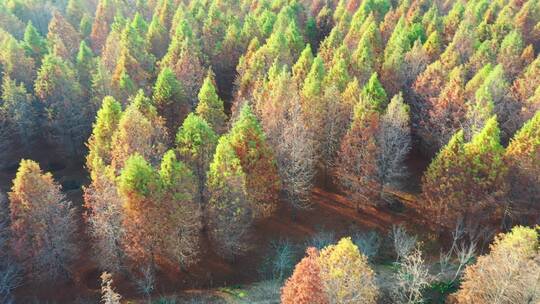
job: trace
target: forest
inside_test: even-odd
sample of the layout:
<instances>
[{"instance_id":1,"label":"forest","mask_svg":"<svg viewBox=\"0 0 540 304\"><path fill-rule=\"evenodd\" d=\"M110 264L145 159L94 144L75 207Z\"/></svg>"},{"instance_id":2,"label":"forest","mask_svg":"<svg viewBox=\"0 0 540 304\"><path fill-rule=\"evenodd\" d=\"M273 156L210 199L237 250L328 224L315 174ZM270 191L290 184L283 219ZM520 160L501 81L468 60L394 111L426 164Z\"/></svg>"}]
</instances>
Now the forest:
<instances>
[{"instance_id":1,"label":"forest","mask_svg":"<svg viewBox=\"0 0 540 304\"><path fill-rule=\"evenodd\" d=\"M219 303L348 304L540 304L540 0L0 0L0 303L209 304Z\"/></svg>"}]
</instances>

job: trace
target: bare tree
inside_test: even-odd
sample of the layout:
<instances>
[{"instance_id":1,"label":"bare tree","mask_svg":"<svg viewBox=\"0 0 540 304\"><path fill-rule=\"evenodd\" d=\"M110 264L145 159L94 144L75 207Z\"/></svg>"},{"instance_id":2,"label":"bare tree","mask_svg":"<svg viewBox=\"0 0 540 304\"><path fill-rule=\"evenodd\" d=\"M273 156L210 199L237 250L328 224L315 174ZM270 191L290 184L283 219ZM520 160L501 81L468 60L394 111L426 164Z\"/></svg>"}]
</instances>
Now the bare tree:
<instances>
[{"instance_id":1,"label":"bare tree","mask_svg":"<svg viewBox=\"0 0 540 304\"><path fill-rule=\"evenodd\" d=\"M457 303L480 304L538 303L540 299L540 259L538 237L538 232L531 228L516 226L508 233L499 235L491 246L491 252L478 258L476 263L467 267L462 280L461 289L456 293Z\"/></svg>"},{"instance_id":2,"label":"bare tree","mask_svg":"<svg viewBox=\"0 0 540 304\"><path fill-rule=\"evenodd\" d=\"M5 195L0 191L0 303L10 304L14 304L13 291L22 284L22 275L20 267L13 258L10 253L9 242L10 244L9 213L9 209Z\"/></svg>"},{"instance_id":3,"label":"bare tree","mask_svg":"<svg viewBox=\"0 0 540 304\"><path fill-rule=\"evenodd\" d=\"M357 232L352 235L352 239L353 243L357 246L364 256L365 255L371 262L378 255L381 244L381 239L379 235L376 231L370 231L366 232Z\"/></svg>"},{"instance_id":4,"label":"bare tree","mask_svg":"<svg viewBox=\"0 0 540 304\"><path fill-rule=\"evenodd\" d=\"M336 155L340 148L340 144L347 129L347 125L350 121L350 113L346 113L345 108L339 101L340 99L340 95L338 89L334 86L330 86L325 91L321 99L321 109L319 119L315 124L318 124L317 128L318 144L320 156L320 160L326 184L328 178L330 169L334 167Z\"/></svg>"},{"instance_id":5,"label":"bare tree","mask_svg":"<svg viewBox=\"0 0 540 304\"><path fill-rule=\"evenodd\" d=\"M464 269L472 260L476 253L476 239L469 236L469 240L466 239L467 233L464 223L460 218L457 223L452 235L452 243L450 248L447 252L441 250L439 259L440 271L437 277L445 279L447 285L450 286L454 284L458 279L460 279Z\"/></svg>"},{"instance_id":6,"label":"bare tree","mask_svg":"<svg viewBox=\"0 0 540 304\"><path fill-rule=\"evenodd\" d=\"M276 143L278 169L282 182L283 190L287 199L295 209L306 209L310 208L312 204L309 198L313 186L313 182L316 171L316 156L315 143L311 134L306 127L305 119L302 112L298 97L292 100L288 111L286 127L282 126L282 133Z\"/></svg>"},{"instance_id":7,"label":"bare tree","mask_svg":"<svg viewBox=\"0 0 540 304\"><path fill-rule=\"evenodd\" d=\"M404 103L402 94L400 93L393 97L381 119L381 128L378 137L378 143L380 147L380 152L377 163L380 179L383 186L387 185L397 187L399 183L407 174L406 168L404 164L405 159L410 149L411 145L409 114L409 107Z\"/></svg>"},{"instance_id":8,"label":"bare tree","mask_svg":"<svg viewBox=\"0 0 540 304\"><path fill-rule=\"evenodd\" d=\"M142 294L148 299L148 303L151 303L151 299L150 297L155 288L155 268L153 263L147 263L139 268L139 272L135 279L135 283L138 291Z\"/></svg>"},{"instance_id":9,"label":"bare tree","mask_svg":"<svg viewBox=\"0 0 540 304\"><path fill-rule=\"evenodd\" d=\"M101 284L101 303L106 304L120 304L120 300L122 299L122 296L115 291L112 285L113 281L111 273L103 272L101 276L102 283Z\"/></svg>"},{"instance_id":10,"label":"bare tree","mask_svg":"<svg viewBox=\"0 0 540 304\"><path fill-rule=\"evenodd\" d=\"M121 202L116 185L108 176L95 171L93 181L89 187L84 188L84 192L85 206L87 210L85 218L88 225L88 230L93 242L96 260L100 267L109 271L118 272L120 269L124 254L121 245L121 241L125 232L122 225L123 215Z\"/></svg>"},{"instance_id":11,"label":"bare tree","mask_svg":"<svg viewBox=\"0 0 540 304\"><path fill-rule=\"evenodd\" d=\"M282 190L286 198L295 209L305 209L310 207L311 203L308 198L313 186L313 179L316 173L317 158L316 143L314 135L308 127L309 125L301 106L300 97L297 86L291 78L290 72L284 70L266 82L255 91L253 104L256 112L260 119L268 140L274 149L278 166L278 171L282 184Z\"/></svg>"},{"instance_id":12,"label":"bare tree","mask_svg":"<svg viewBox=\"0 0 540 304\"><path fill-rule=\"evenodd\" d=\"M410 252L398 263L399 269L397 273L395 274L396 286L392 291L392 297L395 304L411 304L422 303L424 289L430 285L431 279L428 269L422 257L422 252L417 248Z\"/></svg>"},{"instance_id":13,"label":"bare tree","mask_svg":"<svg viewBox=\"0 0 540 304\"><path fill-rule=\"evenodd\" d=\"M393 225L391 234L391 238L393 242L393 246L396 254L396 261L398 262L409 255L410 252L416 247L417 243L417 237L409 234L407 232L403 225Z\"/></svg>"}]
</instances>

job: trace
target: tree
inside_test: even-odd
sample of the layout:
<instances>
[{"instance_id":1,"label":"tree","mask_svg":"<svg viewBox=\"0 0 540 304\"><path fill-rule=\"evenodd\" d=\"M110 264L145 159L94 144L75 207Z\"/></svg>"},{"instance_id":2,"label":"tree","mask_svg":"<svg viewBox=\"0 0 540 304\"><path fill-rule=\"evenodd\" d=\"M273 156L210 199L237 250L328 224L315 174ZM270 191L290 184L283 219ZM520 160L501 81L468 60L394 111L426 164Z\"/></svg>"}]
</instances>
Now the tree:
<instances>
[{"instance_id":1,"label":"tree","mask_svg":"<svg viewBox=\"0 0 540 304\"><path fill-rule=\"evenodd\" d=\"M325 293L323 283L320 274L320 267L318 261L318 250L312 247L306 250L307 256L302 259L296 266L293 274L285 283L281 291L281 303L286 304L325 304L329 302Z\"/></svg>"},{"instance_id":2,"label":"tree","mask_svg":"<svg viewBox=\"0 0 540 304\"><path fill-rule=\"evenodd\" d=\"M94 20L90 37L91 44L93 49L96 54L101 54L103 48L112 24L116 10L114 6L114 1L108 0L99 0Z\"/></svg>"},{"instance_id":3,"label":"tree","mask_svg":"<svg viewBox=\"0 0 540 304\"><path fill-rule=\"evenodd\" d=\"M521 59L521 55L524 49L524 47L521 34L517 31L512 31L504 38L501 44L500 49L498 55L498 61L502 66L503 70L506 72L506 76L510 79L514 79L517 74L522 70L523 66Z\"/></svg>"},{"instance_id":4,"label":"tree","mask_svg":"<svg viewBox=\"0 0 540 304\"><path fill-rule=\"evenodd\" d=\"M422 179L422 192L425 197L428 204L426 208L433 211L436 221L440 223L444 220L451 225L455 222L451 219L447 220L442 217L449 217L450 212L455 213L457 208L467 199L462 185L466 183L465 168L467 165L464 156L464 145L465 143L463 131L458 131L450 140L447 145L443 147L434 159L430 164ZM452 218L458 217L454 215Z\"/></svg>"},{"instance_id":5,"label":"tree","mask_svg":"<svg viewBox=\"0 0 540 304\"><path fill-rule=\"evenodd\" d=\"M178 79L182 84L184 88L186 96L190 102L191 108L195 108L197 101L197 94L203 82L205 72L200 57L200 51L198 48L198 41L194 40L192 31L188 24L184 20L178 27L177 32L177 36L174 37L170 45L167 53L160 62L162 68L166 66L172 69ZM177 37L184 35L187 37Z\"/></svg>"},{"instance_id":6,"label":"tree","mask_svg":"<svg viewBox=\"0 0 540 304\"><path fill-rule=\"evenodd\" d=\"M448 142L451 136L461 128L465 121L466 110L464 85L463 80L462 70L459 66L451 72L449 79L439 96L427 99L429 106L425 109L428 113L424 116L423 114L420 129L420 133L428 151L436 152Z\"/></svg>"},{"instance_id":7,"label":"tree","mask_svg":"<svg viewBox=\"0 0 540 304\"><path fill-rule=\"evenodd\" d=\"M143 37L146 33L145 22L138 22L140 15L136 15L131 23L126 24L120 35L119 56L113 74L113 82L119 91L126 90L125 84L122 83L124 77L129 76L135 88L144 88L149 85L150 80L154 72L155 66L155 57L148 52L148 48Z\"/></svg>"},{"instance_id":8,"label":"tree","mask_svg":"<svg viewBox=\"0 0 540 304\"><path fill-rule=\"evenodd\" d=\"M4 193L0 193L0 299L3 303L10 304L15 304L14 292L22 283L22 275L20 267L10 252L10 245L12 241L12 233L10 227L10 220L9 203Z\"/></svg>"},{"instance_id":9,"label":"tree","mask_svg":"<svg viewBox=\"0 0 540 304\"><path fill-rule=\"evenodd\" d=\"M376 204L382 190L382 186L379 179L378 172L377 163L380 152L380 148L377 143L376 138L380 131L380 116L378 112L365 108L361 103L356 106L353 120L350 127L342 141L337 160L336 173L341 186L345 192L356 204L357 211L362 204Z\"/></svg>"},{"instance_id":10,"label":"tree","mask_svg":"<svg viewBox=\"0 0 540 304\"><path fill-rule=\"evenodd\" d=\"M51 136L60 146L65 151L71 154L79 152L82 147L85 138L87 138L90 128L92 118L82 98L82 91L77 76L76 72L71 64L54 55L48 55L43 59L43 63L38 73L35 83L35 95L43 102L47 115L47 123L51 132Z\"/></svg>"},{"instance_id":11,"label":"tree","mask_svg":"<svg viewBox=\"0 0 540 304\"><path fill-rule=\"evenodd\" d=\"M30 160L22 159L9 195L11 216L11 228L13 235L13 241L12 248L17 259L23 267L26 274L29 278L35 278L39 280L56 280L66 278L70 273L71 266L78 253L75 236L77 229L75 210L62 192L59 185L54 181L51 173L43 173L37 163Z\"/></svg>"},{"instance_id":12,"label":"tree","mask_svg":"<svg viewBox=\"0 0 540 304\"><path fill-rule=\"evenodd\" d=\"M218 138L213 130L204 119L192 113L190 113L184 121L176 136L176 148L182 160L191 167L198 184L198 191L197 200L202 210L207 201L207 197L206 179L209 166L217 144Z\"/></svg>"},{"instance_id":13,"label":"tree","mask_svg":"<svg viewBox=\"0 0 540 304\"><path fill-rule=\"evenodd\" d=\"M84 218L88 226L88 231L91 238L96 261L101 269L106 269L110 271L119 271L124 262L125 256L124 249L121 244L126 232L122 224L124 216L122 208L122 201L117 188L114 172L110 166L106 166L100 156L92 158L88 157L87 161L92 161L90 172L91 182L89 186L83 188L84 207L86 208Z\"/></svg>"},{"instance_id":14,"label":"tree","mask_svg":"<svg viewBox=\"0 0 540 304\"><path fill-rule=\"evenodd\" d=\"M286 116L289 126L283 130L281 135L275 143L278 169L286 197L293 207L299 209L305 209L311 207L310 195L313 187L316 170L316 156L315 143L312 135L306 127L307 125L305 117L301 110L299 97L291 101L291 105L287 112Z\"/></svg>"},{"instance_id":15,"label":"tree","mask_svg":"<svg viewBox=\"0 0 540 304\"><path fill-rule=\"evenodd\" d=\"M330 173L335 164L336 157L343 137L346 130L347 123L350 121L348 112L346 114L344 105L338 102L341 96L338 90L335 86L331 86L324 89L324 95L317 98L312 106L313 114L309 114L306 119L312 124L310 126L313 133L316 137L318 151L320 155L319 160L325 180L324 181L326 185L329 179Z\"/></svg>"},{"instance_id":16,"label":"tree","mask_svg":"<svg viewBox=\"0 0 540 304\"><path fill-rule=\"evenodd\" d=\"M157 165L166 149L167 135L162 119L158 116L155 108L147 97L141 91L124 112L118 123L118 128L114 133L112 139L111 164L118 173L128 158L134 153L138 153L153 165Z\"/></svg>"},{"instance_id":17,"label":"tree","mask_svg":"<svg viewBox=\"0 0 540 304\"><path fill-rule=\"evenodd\" d=\"M120 300L122 299L122 296L115 291L112 285L113 283L112 275L110 274L111 273L103 272L100 277L102 282L101 283L101 303L106 304L120 304Z\"/></svg>"},{"instance_id":18,"label":"tree","mask_svg":"<svg viewBox=\"0 0 540 304\"><path fill-rule=\"evenodd\" d=\"M32 57L27 56L23 47L17 40L10 36L7 36L7 39L2 39L2 47L0 47L0 63L2 67L3 74L16 80L24 83L27 88L30 88L36 73L35 68L35 63Z\"/></svg>"},{"instance_id":19,"label":"tree","mask_svg":"<svg viewBox=\"0 0 540 304\"><path fill-rule=\"evenodd\" d=\"M383 112L386 107L388 103L388 99L385 91L382 85L378 79L377 73L373 73L366 84L363 88L361 92L361 100L368 106L372 109L381 112Z\"/></svg>"},{"instance_id":20,"label":"tree","mask_svg":"<svg viewBox=\"0 0 540 304\"><path fill-rule=\"evenodd\" d=\"M499 132L496 117L492 117L486 123L485 127L478 133L473 138L469 143L464 143L464 136L462 131L455 134L446 147L443 148L431 163L422 180L423 193L428 203L427 209L433 212L438 222L443 225L453 225L458 217L477 216L481 215L491 217L502 207L497 202L504 196L507 190L507 185L505 181L507 173L507 168L503 161L504 150L499 141Z\"/></svg>"},{"instance_id":21,"label":"tree","mask_svg":"<svg viewBox=\"0 0 540 304\"><path fill-rule=\"evenodd\" d=\"M270 69L268 79L254 91L254 106L270 145L274 147L279 175L282 182L282 191L288 201L295 208L302 209L311 207L309 197L313 185L313 181L316 170L317 161L315 136L308 127L309 125L301 106L301 99L296 81L285 66L281 69L276 64Z\"/></svg>"},{"instance_id":22,"label":"tree","mask_svg":"<svg viewBox=\"0 0 540 304\"><path fill-rule=\"evenodd\" d=\"M147 42L150 46L150 52L158 59L162 58L165 54L167 50L167 47L169 43L169 38L167 34L167 30L160 21L158 15L154 13L154 15L148 29L148 33L146 37ZM171 1L161 1L164 3L167 3Z\"/></svg>"},{"instance_id":23,"label":"tree","mask_svg":"<svg viewBox=\"0 0 540 304\"><path fill-rule=\"evenodd\" d=\"M37 30L33 25L31 20L27 25L25 30L23 42L23 46L25 49L27 55L33 58L38 65L40 64L43 57L47 52L47 43L45 39L41 36Z\"/></svg>"},{"instance_id":24,"label":"tree","mask_svg":"<svg viewBox=\"0 0 540 304\"><path fill-rule=\"evenodd\" d=\"M75 64L78 74L80 82L85 89L85 95L89 95L91 87L91 79L95 69L96 60L92 51L84 39L80 44L78 52L75 59Z\"/></svg>"},{"instance_id":25,"label":"tree","mask_svg":"<svg viewBox=\"0 0 540 304\"><path fill-rule=\"evenodd\" d=\"M229 136L225 135L220 138L208 174L207 187L210 194L208 206L208 231L210 240L218 253L229 258L243 254L249 249L248 238L253 216L252 205L248 197L246 175L242 170L241 161L236 155L235 151L230 142Z\"/></svg>"},{"instance_id":26,"label":"tree","mask_svg":"<svg viewBox=\"0 0 540 304\"><path fill-rule=\"evenodd\" d=\"M280 182L275 157L258 120L252 112L250 106L246 104L242 108L228 135L231 145L240 161L241 168L246 177L246 187L249 199L256 217L265 217L270 215L277 207L279 188L280 190Z\"/></svg>"},{"instance_id":27,"label":"tree","mask_svg":"<svg viewBox=\"0 0 540 304\"><path fill-rule=\"evenodd\" d=\"M104 164L110 164L112 159L111 155L113 135L117 129L122 115L122 111L121 104L112 97L108 96L103 99L102 105L96 116L96 119L93 125L93 131L88 140L87 147L89 151L86 161L86 166L91 172L93 168L94 162L98 157Z\"/></svg>"},{"instance_id":28,"label":"tree","mask_svg":"<svg viewBox=\"0 0 540 304\"><path fill-rule=\"evenodd\" d=\"M2 90L2 99L3 103L0 107L0 111L3 112L2 116L6 117L9 128L12 132L14 132L19 142L28 150L34 138L38 133L37 126L38 112L35 105L33 96L27 92L26 88L22 84L16 85L18 84L7 75L3 77Z\"/></svg>"},{"instance_id":29,"label":"tree","mask_svg":"<svg viewBox=\"0 0 540 304\"><path fill-rule=\"evenodd\" d=\"M72 60L75 56L78 50L81 40L80 34L76 30L59 12L55 12L49 24L47 38L51 48L51 53L65 60Z\"/></svg>"},{"instance_id":30,"label":"tree","mask_svg":"<svg viewBox=\"0 0 540 304\"><path fill-rule=\"evenodd\" d=\"M177 80L175 75L170 68L166 67L159 74L154 86L153 95L153 100L160 114L165 120L169 134L174 135L176 131L188 113L190 106L188 101L185 96L182 84Z\"/></svg>"},{"instance_id":31,"label":"tree","mask_svg":"<svg viewBox=\"0 0 540 304\"><path fill-rule=\"evenodd\" d=\"M139 265L148 265L152 268L156 267L159 252L164 249L160 243L160 239L162 231L159 230L161 216L160 213L159 202L155 200L159 185L159 175L141 155L134 153L126 161L117 182L119 195L122 201L122 207L123 219L122 226L125 231L125 236L122 240L123 246L128 257L134 261Z\"/></svg>"},{"instance_id":32,"label":"tree","mask_svg":"<svg viewBox=\"0 0 540 304\"><path fill-rule=\"evenodd\" d=\"M192 173L186 165L176 159L175 151L169 150L163 157L159 171L156 171L140 154L132 154L128 159L118 179L118 191L123 203L123 227L125 231L123 245L129 257L141 265L149 267L153 271L160 261L185 268L197 261L199 249L198 242L200 230L200 211L193 202L193 197L195 193L195 185Z\"/></svg>"},{"instance_id":33,"label":"tree","mask_svg":"<svg viewBox=\"0 0 540 304\"><path fill-rule=\"evenodd\" d=\"M191 170L181 161L177 160L175 150L170 150L165 153L161 162L159 173L160 183L160 195L159 199L163 202L160 207L161 221L158 226L161 231L162 243L163 250L167 257L183 268L184 268L198 261L199 247L199 241L201 226L201 210L194 200L197 190L195 179Z\"/></svg>"},{"instance_id":34,"label":"tree","mask_svg":"<svg viewBox=\"0 0 540 304\"><path fill-rule=\"evenodd\" d=\"M508 233L497 236L491 247L491 252L478 258L476 263L466 268L460 290L455 294L458 303L518 303L537 302L540 298L540 292L538 288L538 274L540 270L538 244L538 229L516 226Z\"/></svg>"},{"instance_id":35,"label":"tree","mask_svg":"<svg viewBox=\"0 0 540 304\"><path fill-rule=\"evenodd\" d=\"M540 180L538 174L540 167L540 111L538 111L533 118L526 122L523 126L514 136L507 148L505 154L505 158L509 166L509 174L508 179L510 186L510 200L520 207L516 212L520 214L529 216L536 217L540 216L540 211L537 203L540 199Z\"/></svg>"},{"instance_id":36,"label":"tree","mask_svg":"<svg viewBox=\"0 0 540 304\"><path fill-rule=\"evenodd\" d=\"M202 85L198 95L198 99L199 101L195 111L202 118L212 127L217 134L223 134L225 131L225 125L227 117L224 111L224 102L218 97L214 83L211 70L210 70Z\"/></svg>"},{"instance_id":37,"label":"tree","mask_svg":"<svg viewBox=\"0 0 540 304\"><path fill-rule=\"evenodd\" d=\"M300 56L295 64L292 68L292 76L299 88L301 86L309 73L314 59L311 47L308 43L305 48L300 55Z\"/></svg>"},{"instance_id":38,"label":"tree","mask_svg":"<svg viewBox=\"0 0 540 304\"><path fill-rule=\"evenodd\" d=\"M323 90L322 84L325 74L325 70L323 61L320 57L316 57L313 61L311 68L304 81L301 93L303 98L305 99L304 103L306 103L310 100L316 98L322 94Z\"/></svg>"},{"instance_id":39,"label":"tree","mask_svg":"<svg viewBox=\"0 0 540 304\"><path fill-rule=\"evenodd\" d=\"M330 303L376 303L378 295L378 289L375 283L374 272L369 266L367 258L359 251L357 246L353 244L350 238L343 238L335 245L330 245L321 250L319 255L320 275L324 285L324 290L328 297Z\"/></svg>"},{"instance_id":40,"label":"tree","mask_svg":"<svg viewBox=\"0 0 540 304\"><path fill-rule=\"evenodd\" d=\"M409 118L409 106L405 104L401 92L392 98L384 114L381 118L381 128L377 138L377 142L380 148L380 154L377 161L378 173L381 182L383 186L387 186L399 187L400 183L407 174L405 160L411 147L410 121Z\"/></svg>"},{"instance_id":41,"label":"tree","mask_svg":"<svg viewBox=\"0 0 540 304\"><path fill-rule=\"evenodd\" d=\"M392 289L392 297L395 303L405 304L420 303L423 301L423 290L430 286L431 276L430 278L429 270L422 256L422 252L418 249L414 249L411 253L405 256L403 260L399 264L399 271L394 275L397 283L397 286Z\"/></svg>"}]
</instances>

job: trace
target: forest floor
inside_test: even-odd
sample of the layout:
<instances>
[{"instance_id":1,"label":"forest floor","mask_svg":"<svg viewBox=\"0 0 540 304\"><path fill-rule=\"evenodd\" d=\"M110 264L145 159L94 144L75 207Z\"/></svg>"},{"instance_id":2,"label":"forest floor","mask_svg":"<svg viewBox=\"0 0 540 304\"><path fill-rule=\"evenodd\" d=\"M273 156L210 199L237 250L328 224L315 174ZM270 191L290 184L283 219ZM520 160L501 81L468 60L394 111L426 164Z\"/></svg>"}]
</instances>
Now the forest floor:
<instances>
[{"instance_id":1,"label":"forest floor","mask_svg":"<svg viewBox=\"0 0 540 304\"><path fill-rule=\"evenodd\" d=\"M232 298L233 304L238 295L233 291L266 280L261 270L266 257L273 244L285 240L304 250L310 237L322 233L331 234L336 240L344 236L348 236L355 232L373 230L385 237L393 225L404 223L408 228L418 234L424 234L423 239L429 238L422 224L422 215L415 212L416 208L404 207L367 207L357 210L355 204L340 194L331 185L326 187L318 187L314 189L312 197L313 209L295 213L285 204L269 219L256 223L250 244L254 244L249 253L232 261L224 260L208 249L208 240L203 239L201 243L203 254L198 264L184 272L174 271L158 274L157 288L154 294L161 295L178 294L179 290L186 294L198 293L206 289L205 296L214 295L222 299ZM55 303L95 303L99 297L100 287L99 271L92 257L92 252L86 233L80 232L81 253L69 283L55 287L31 284L24 285L17 291L18 297L24 302L32 303L36 299L46 299ZM63 164L60 158L51 157L45 152L43 158L35 158L45 171L50 171L62 185L69 199L82 210L82 192L80 186L88 183L88 178L82 164ZM410 169L413 173L405 186L406 194L414 198L418 191L419 180L426 162L414 157L409 160ZM115 275L115 283L119 292L127 299L141 299L134 286L126 276ZM0 172L0 189L7 192L15 175L17 166L13 165ZM383 263L376 268L378 272L385 272L387 267Z\"/></svg>"}]
</instances>

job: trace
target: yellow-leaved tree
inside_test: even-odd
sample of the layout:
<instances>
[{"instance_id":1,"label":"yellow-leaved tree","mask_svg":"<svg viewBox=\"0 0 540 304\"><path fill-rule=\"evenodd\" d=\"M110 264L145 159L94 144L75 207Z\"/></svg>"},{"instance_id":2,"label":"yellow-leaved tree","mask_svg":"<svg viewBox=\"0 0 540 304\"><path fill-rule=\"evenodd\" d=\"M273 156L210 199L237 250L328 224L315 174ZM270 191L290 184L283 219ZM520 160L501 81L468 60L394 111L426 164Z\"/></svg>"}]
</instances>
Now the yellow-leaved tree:
<instances>
[{"instance_id":1,"label":"yellow-leaved tree","mask_svg":"<svg viewBox=\"0 0 540 304\"><path fill-rule=\"evenodd\" d=\"M320 275L330 304L341 304L358 303L367 304L376 303L378 295L378 288L376 285L374 272L369 266L367 257L365 257L353 243L350 238L343 238L335 245L330 245L321 250L319 257L320 271Z\"/></svg>"}]
</instances>

